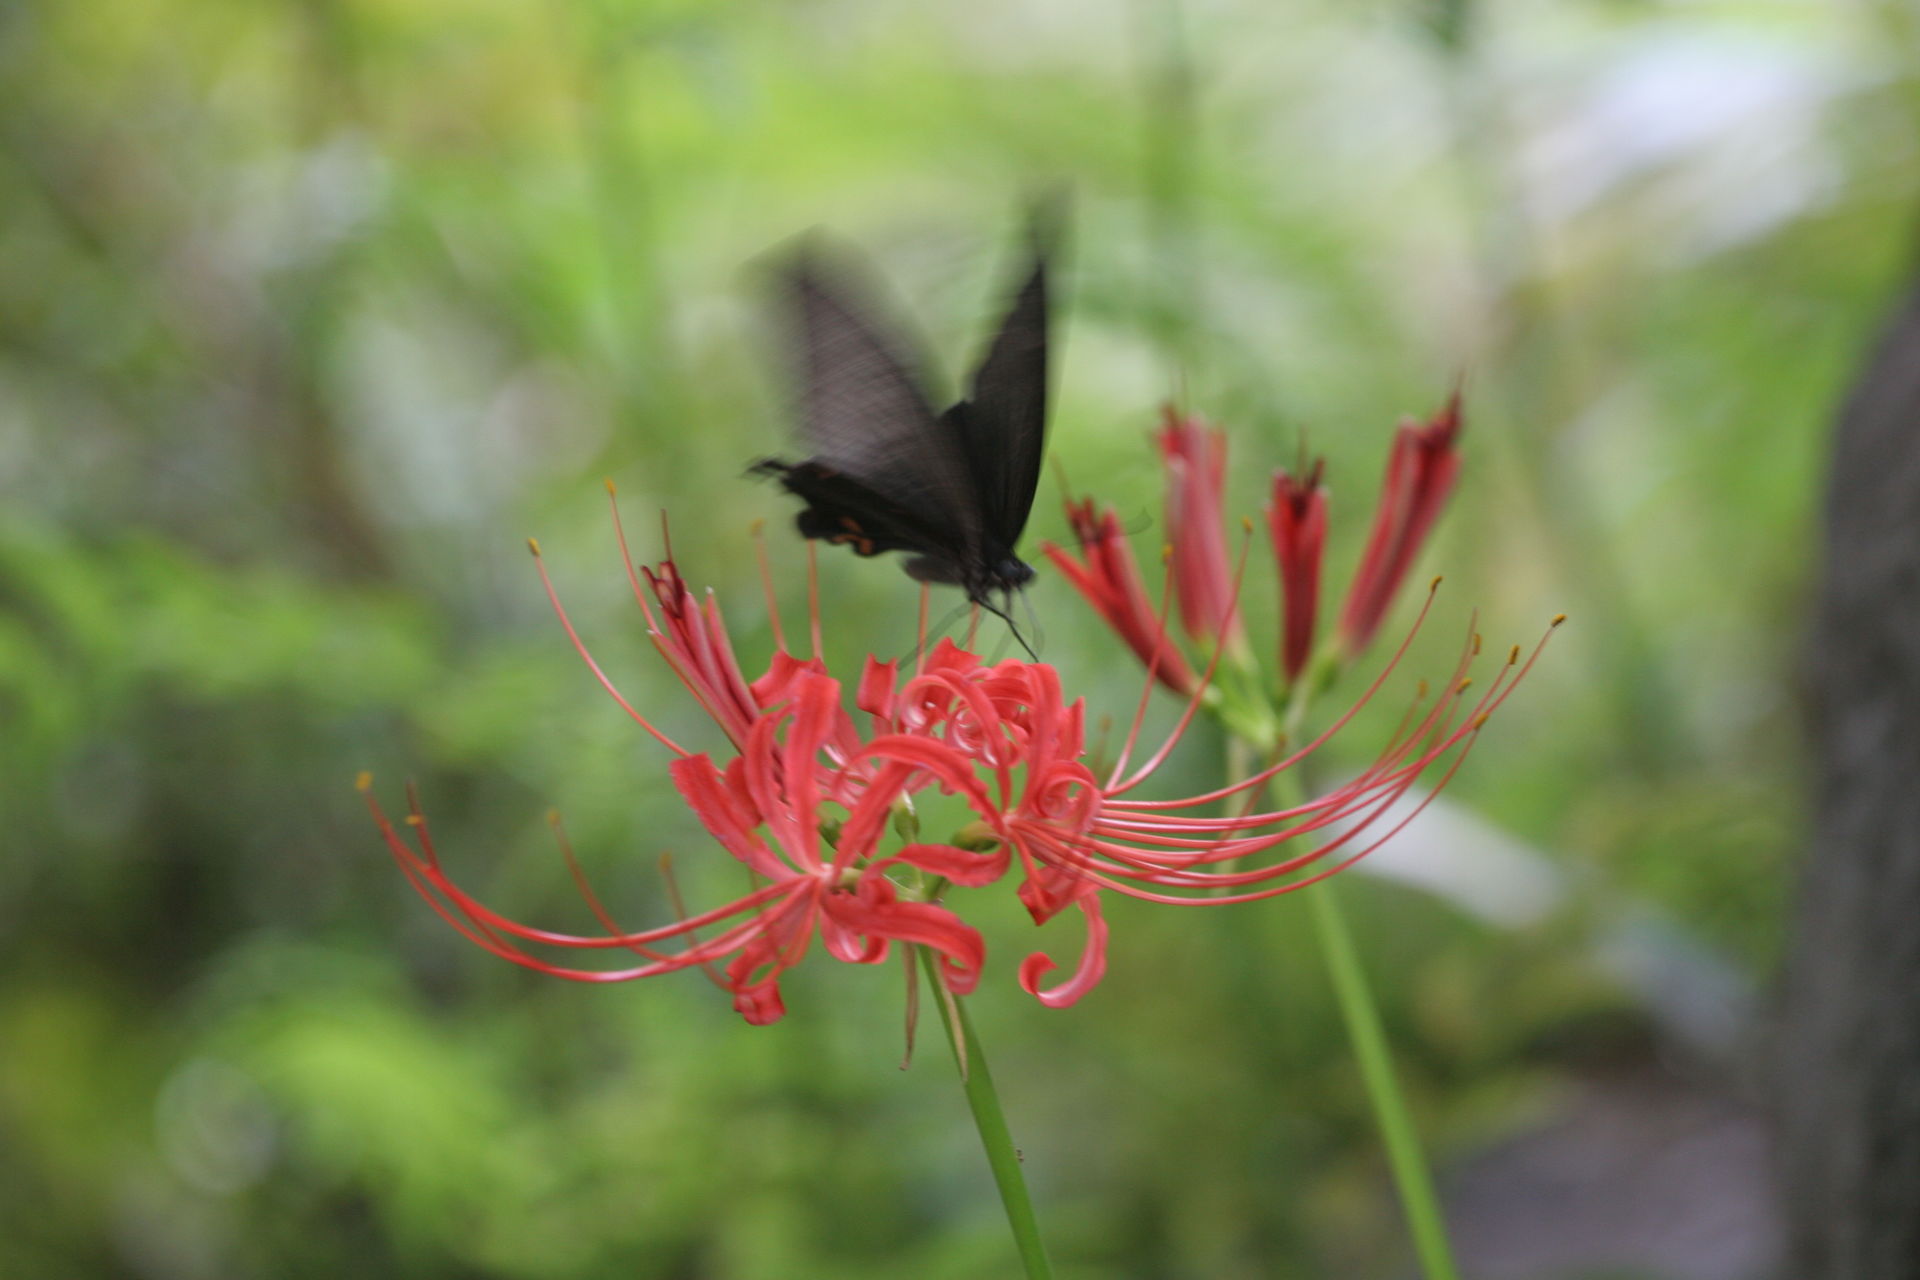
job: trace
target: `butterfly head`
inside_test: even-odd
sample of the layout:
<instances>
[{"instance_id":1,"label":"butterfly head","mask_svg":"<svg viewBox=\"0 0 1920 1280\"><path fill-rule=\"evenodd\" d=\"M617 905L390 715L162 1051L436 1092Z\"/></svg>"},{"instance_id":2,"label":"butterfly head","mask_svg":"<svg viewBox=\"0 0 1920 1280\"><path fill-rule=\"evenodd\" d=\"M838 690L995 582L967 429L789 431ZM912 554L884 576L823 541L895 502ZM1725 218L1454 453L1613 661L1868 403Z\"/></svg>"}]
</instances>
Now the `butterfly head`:
<instances>
[{"instance_id":1,"label":"butterfly head","mask_svg":"<svg viewBox=\"0 0 1920 1280\"><path fill-rule=\"evenodd\" d=\"M1009 554L993 565L986 576L987 582L991 587L1004 591L1011 591L1021 589L1034 578L1035 572L1031 565Z\"/></svg>"},{"instance_id":2,"label":"butterfly head","mask_svg":"<svg viewBox=\"0 0 1920 1280\"><path fill-rule=\"evenodd\" d=\"M974 603L985 604L996 598L1007 603L1035 577L1035 570L1010 552L999 556L988 555L956 576L956 580Z\"/></svg>"}]
</instances>

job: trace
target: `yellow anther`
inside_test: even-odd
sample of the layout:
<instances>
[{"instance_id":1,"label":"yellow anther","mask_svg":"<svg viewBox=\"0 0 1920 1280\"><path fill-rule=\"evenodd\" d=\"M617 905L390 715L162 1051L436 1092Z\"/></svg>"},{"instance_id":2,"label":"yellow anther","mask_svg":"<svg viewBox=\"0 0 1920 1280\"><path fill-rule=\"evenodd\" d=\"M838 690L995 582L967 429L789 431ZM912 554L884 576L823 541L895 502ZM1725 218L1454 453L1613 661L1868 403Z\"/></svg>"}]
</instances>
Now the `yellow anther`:
<instances>
[{"instance_id":1,"label":"yellow anther","mask_svg":"<svg viewBox=\"0 0 1920 1280\"><path fill-rule=\"evenodd\" d=\"M537 538L529 537L527 543L531 553L537 558L541 556L541 548Z\"/></svg>"},{"instance_id":2,"label":"yellow anther","mask_svg":"<svg viewBox=\"0 0 1920 1280\"><path fill-rule=\"evenodd\" d=\"M1429 591L1432 592L1437 591L1444 579L1444 575L1437 575L1431 581Z\"/></svg>"},{"instance_id":3,"label":"yellow anther","mask_svg":"<svg viewBox=\"0 0 1920 1280\"><path fill-rule=\"evenodd\" d=\"M1241 519L1242 527L1244 533L1249 534L1253 533L1253 522L1251 518L1243 515Z\"/></svg>"},{"instance_id":4,"label":"yellow anther","mask_svg":"<svg viewBox=\"0 0 1920 1280\"><path fill-rule=\"evenodd\" d=\"M1521 652L1521 648L1517 643L1511 647L1508 662L1509 666L1517 664Z\"/></svg>"},{"instance_id":5,"label":"yellow anther","mask_svg":"<svg viewBox=\"0 0 1920 1280\"><path fill-rule=\"evenodd\" d=\"M355 786L357 790L364 793L370 790L372 785L372 775L370 771L362 770L356 774Z\"/></svg>"},{"instance_id":6,"label":"yellow anther","mask_svg":"<svg viewBox=\"0 0 1920 1280\"><path fill-rule=\"evenodd\" d=\"M1456 689L1456 695L1464 694L1473 684L1473 677L1468 677L1461 680Z\"/></svg>"},{"instance_id":7,"label":"yellow anther","mask_svg":"<svg viewBox=\"0 0 1920 1280\"><path fill-rule=\"evenodd\" d=\"M411 813L406 816L405 821L407 825L414 827L420 827L424 825L424 818L418 814Z\"/></svg>"},{"instance_id":8,"label":"yellow anther","mask_svg":"<svg viewBox=\"0 0 1920 1280\"><path fill-rule=\"evenodd\" d=\"M1481 634L1476 632L1473 636L1472 645L1472 654L1476 657L1480 656L1483 642Z\"/></svg>"},{"instance_id":9,"label":"yellow anther","mask_svg":"<svg viewBox=\"0 0 1920 1280\"><path fill-rule=\"evenodd\" d=\"M611 477L604 478L604 485L610 496L616 495L617 491L615 483Z\"/></svg>"},{"instance_id":10,"label":"yellow anther","mask_svg":"<svg viewBox=\"0 0 1920 1280\"><path fill-rule=\"evenodd\" d=\"M755 519L750 523L749 530L750 537L759 537L763 534L765 526L765 519Z\"/></svg>"},{"instance_id":11,"label":"yellow anther","mask_svg":"<svg viewBox=\"0 0 1920 1280\"><path fill-rule=\"evenodd\" d=\"M1423 678L1418 681L1416 695L1416 700L1423 700L1429 695L1429 685L1427 680Z\"/></svg>"},{"instance_id":12,"label":"yellow anther","mask_svg":"<svg viewBox=\"0 0 1920 1280\"><path fill-rule=\"evenodd\" d=\"M1171 543L1163 544L1161 552L1161 558L1163 563L1169 561L1173 554L1173 548Z\"/></svg>"},{"instance_id":13,"label":"yellow anther","mask_svg":"<svg viewBox=\"0 0 1920 1280\"><path fill-rule=\"evenodd\" d=\"M1472 722L1472 729L1477 732L1483 728L1488 719L1488 713L1483 712L1477 715Z\"/></svg>"},{"instance_id":14,"label":"yellow anther","mask_svg":"<svg viewBox=\"0 0 1920 1280\"><path fill-rule=\"evenodd\" d=\"M550 826L557 828L561 825L561 818L560 811L556 808L549 808L546 814L546 820Z\"/></svg>"},{"instance_id":15,"label":"yellow anther","mask_svg":"<svg viewBox=\"0 0 1920 1280\"><path fill-rule=\"evenodd\" d=\"M1550 624L1550 627L1557 628L1567 620L1567 616L1564 612L1555 615Z\"/></svg>"}]
</instances>

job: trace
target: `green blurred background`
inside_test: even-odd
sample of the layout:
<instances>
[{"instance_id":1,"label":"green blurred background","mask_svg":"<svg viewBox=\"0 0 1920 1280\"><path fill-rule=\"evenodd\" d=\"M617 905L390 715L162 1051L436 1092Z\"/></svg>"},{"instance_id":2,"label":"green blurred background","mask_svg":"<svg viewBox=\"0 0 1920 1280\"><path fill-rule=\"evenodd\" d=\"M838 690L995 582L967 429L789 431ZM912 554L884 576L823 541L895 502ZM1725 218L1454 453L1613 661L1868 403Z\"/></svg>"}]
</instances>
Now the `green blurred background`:
<instances>
[{"instance_id":1,"label":"green blurred background","mask_svg":"<svg viewBox=\"0 0 1920 1280\"><path fill-rule=\"evenodd\" d=\"M1307 438L1331 463L1335 584L1353 563L1393 424L1470 373L1466 479L1425 566L1450 578L1421 670L1438 668L1475 604L1491 642L1526 641L1559 609L1575 620L1389 869L1345 888L1406 1077L1479 1275L1705 1277L1750 1275L1772 1246L1757 1182L1694 1253L1571 1224L1647 1173L1606 1144L1658 1106L1705 1107L1735 1151L1751 1150L1746 1037L1777 960L1802 807L1795 671L1827 422L1906 264L1920 188L1920 45L1904 3L1141 1L1133 4L466 0L17 0L0 11L0 1264L19 1277L1000 1277L1014 1267L992 1188L937 1039L902 1073L900 975L814 960L791 978L786 1021L749 1029L699 976L589 989L518 971L461 942L405 888L351 786L370 767L391 803L413 777L458 874L502 910L557 927L590 927L543 821L556 805L618 916L661 919L656 857L671 848L691 897L737 886L668 786L663 757L590 682L547 610L521 541L536 533L578 624L635 702L699 744L714 737L647 648L616 559L599 480L614 477L645 555L665 507L689 578L717 589L750 665L770 646L744 530L792 505L740 472L787 432L751 261L805 227L828 225L875 256L954 369L998 306L1025 192L1064 179L1076 210L1053 451L1077 485L1115 501L1148 550L1162 537L1147 432L1170 394L1232 430L1234 508L1257 514L1263 476ZM1111 974L1075 1009L1041 1010L1012 981L1032 928L996 910L978 1017L1063 1276L1401 1277L1411 1266L1361 1092L1298 899L1214 912L1114 905ZM915 591L894 567L829 554L821 568L832 652L908 649ZM1131 659L1049 575L1031 595L1068 689L1123 717L1139 687ZM1219 746L1198 736L1167 772L1168 795L1218 779ZM1351 767L1385 729L1368 720L1336 752ZM1050 480L1032 530L1065 534ZM1256 559L1250 605L1272 616L1270 572ZM1595 1097L1626 1110L1582 1141Z\"/></svg>"}]
</instances>

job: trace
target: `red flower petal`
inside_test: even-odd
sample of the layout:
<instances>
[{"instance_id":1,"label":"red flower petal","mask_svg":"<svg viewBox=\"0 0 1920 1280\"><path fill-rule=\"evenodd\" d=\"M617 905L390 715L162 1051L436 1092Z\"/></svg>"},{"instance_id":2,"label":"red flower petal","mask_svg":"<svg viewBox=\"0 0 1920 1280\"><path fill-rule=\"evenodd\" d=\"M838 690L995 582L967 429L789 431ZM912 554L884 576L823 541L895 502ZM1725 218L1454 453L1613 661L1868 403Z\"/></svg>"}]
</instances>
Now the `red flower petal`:
<instances>
[{"instance_id":1,"label":"red flower petal","mask_svg":"<svg viewBox=\"0 0 1920 1280\"><path fill-rule=\"evenodd\" d=\"M1033 952L1022 961L1019 971L1019 982L1022 988L1049 1008L1064 1008L1076 1002L1101 981L1106 971L1106 951L1108 928L1100 912L1097 894L1090 891L1080 896L1078 903L1086 917L1087 937L1078 966L1071 978L1057 986L1043 991L1039 985L1040 979L1056 968L1056 963L1043 952Z\"/></svg>"}]
</instances>

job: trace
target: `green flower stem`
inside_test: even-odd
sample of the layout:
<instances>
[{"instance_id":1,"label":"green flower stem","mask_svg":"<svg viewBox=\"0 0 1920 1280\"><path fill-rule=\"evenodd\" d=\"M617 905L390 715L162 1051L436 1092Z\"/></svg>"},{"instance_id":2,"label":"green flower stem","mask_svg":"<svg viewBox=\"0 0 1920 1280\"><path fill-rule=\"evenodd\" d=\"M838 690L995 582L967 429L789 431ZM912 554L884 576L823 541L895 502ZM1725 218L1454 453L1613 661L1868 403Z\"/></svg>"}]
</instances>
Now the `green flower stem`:
<instances>
[{"instance_id":1,"label":"green flower stem","mask_svg":"<svg viewBox=\"0 0 1920 1280\"><path fill-rule=\"evenodd\" d=\"M1387 1152L1389 1163L1419 1260L1427 1280L1458 1280L1459 1272L1448 1241L1443 1218L1421 1142L1396 1077L1381 1019L1338 900L1338 886L1331 879L1304 890L1313 912L1319 943L1328 965L1337 999Z\"/></svg>"},{"instance_id":2,"label":"green flower stem","mask_svg":"<svg viewBox=\"0 0 1920 1280\"><path fill-rule=\"evenodd\" d=\"M962 1076L966 1096L1009 1221L1028 1280L1050 1280L1053 1275L1021 1167L1021 1157L1012 1140L980 1043L963 1001L950 996L941 981L936 958L930 948L917 948L934 992L942 1004L941 1017Z\"/></svg>"},{"instance_id":3,"label":"green flower stem","mask_svg":"<svg viewBox=\"0 0 1920 1280\"><path fill-rule=\"evenodd\" d=\"M1382 1020L1339 902L1339 888L1332 878L1303 889L1314 917L1317 940L1328 967L1342 1018L1366 1087L1416 1253L1427 1280L1458 1280L1459 1270L1454 1259L1425 1153L1395 1072ZM1305 789L1298 769L1283 772L1270 786L1284 806L1300 803ZM1301 697L1289 708L1284 741L1296 741L1307 701Z\"/></svg>"}]
</instances>

